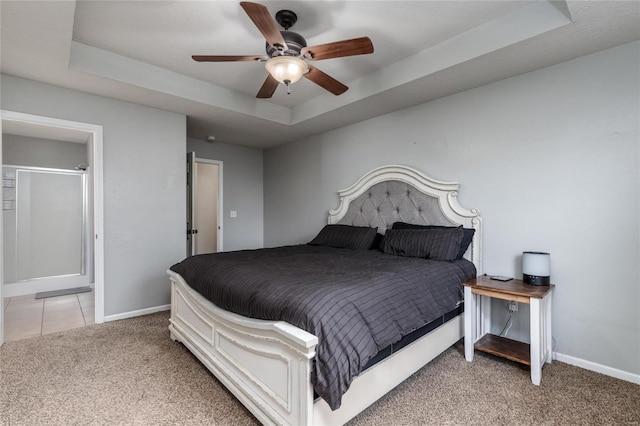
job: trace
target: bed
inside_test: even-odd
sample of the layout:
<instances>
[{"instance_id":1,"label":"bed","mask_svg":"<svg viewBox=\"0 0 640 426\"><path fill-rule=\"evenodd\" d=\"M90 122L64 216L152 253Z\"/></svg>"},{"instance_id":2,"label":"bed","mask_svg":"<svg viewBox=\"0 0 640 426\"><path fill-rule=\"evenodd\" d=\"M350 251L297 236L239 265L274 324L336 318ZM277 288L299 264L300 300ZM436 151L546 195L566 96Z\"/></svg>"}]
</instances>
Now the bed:
<instances>
[{"instance_id":1,"label":"bed","mask_svg":"<svg viewBox=\"0 0 640 426\"><path fill-rule=\"evenodd\" d=\"M203 296L190 270L181 270L182 274L169 270L172 297L170 327L171 338L184 344L263 424L343 424L381 397L457 341L463 336L463 323L459 306L412 333L411 341L395 347L383 356L365 357L367 368L347 383L348 390L337 401L315 397L312 382L318 382L318 365L323 363L323 346L326 339L320 331L321 343L316 335L285 321L255 319L222 309ZM449 227L461 226L473 231L470 244L461 263L472 262L478 275L482 273L481 251L482 231L479 211L463 209L456 200L458 184L432 180L413 169L403 166L385 166L370 171L347 190L339 191L340 203L337 209L329 211L328 224L375 228L383 235L396 222ZM311 246L301 248L307 255L320 259L328 250ZM354 253L355 258L363 257L368 264L389 255L369 253ZM268 257L271 249L263 249L260 255ZM188 285L189 280L198 291Z\"/></svg>"}]
</instances>

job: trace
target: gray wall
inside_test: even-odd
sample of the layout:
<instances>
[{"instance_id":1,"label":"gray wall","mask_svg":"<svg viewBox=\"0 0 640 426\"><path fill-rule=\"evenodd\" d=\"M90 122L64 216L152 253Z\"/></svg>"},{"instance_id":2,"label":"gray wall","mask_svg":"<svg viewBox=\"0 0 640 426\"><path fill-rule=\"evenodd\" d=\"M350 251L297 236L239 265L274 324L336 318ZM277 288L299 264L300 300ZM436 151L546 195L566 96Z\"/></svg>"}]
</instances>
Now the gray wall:
<instances>
[{"instance_id":1,"label":"gray wall","mask_svg":"<svg viewBox=\"0 0 640 426\"><path fill-rule=\"evenodd\" d=\"M184 257L185 219L185 179L186 116L5 75L1 75L1 95L2 109L95 124L103 125L104 172L105 316L168 304L170 300L169 281L165 273L167 268Z\"/></svg>"},{"instance_id":2,"label":"gray wall","mask_svg":"<svg viewBox=\"0 0 640 426\"><path fill-rule=\"evenodd\" d=\"M78 143L29 137L9 134L2 134L2 146L4 162L3 164L64 169L72 169L76 166L83 163L88 164L87 147L85 143Z\"/></svg>"},{"instance_id":3,"label":"gray wall","mask_svg":"<svg viewBox=\"0 0 640 426\"><path fill-rule=\"evenodd\" d=\"M265 151L264 159L265 213L265 246L272 246L309 241L326 222L327 210L338 206L337 190L347 188L371 168L392 163L410 165L439 180L461 182L459 201L463 207L480 209L484 225L484 270L488 273L521 277L520 254L527 249L551 252L552 280L556 285L553 306L553 330L557 352L635 374L640 374L640 253L639 96L640 42L636 42L349 126ZM525 333L527 319L520 317L513 329ZM503 326L506 304L495 315ZM520 314L528 312L521 304Z\"/></svg>"},{"instance_id":4,"label":"gray wall","mask_svg":"<svg viewBox=\"0 0 640 426\"><path fill-rule=\"evenodd\" d=\"M218 142L210 143L197 139L187 138L187 151L196 153L197 158L217 160L223 162L223 247L224 251L259 248L263 248L263 150L226 144ZM234 210L238 213L236 218L230 218L230 210Z\"/></svg>"}]
</instances>

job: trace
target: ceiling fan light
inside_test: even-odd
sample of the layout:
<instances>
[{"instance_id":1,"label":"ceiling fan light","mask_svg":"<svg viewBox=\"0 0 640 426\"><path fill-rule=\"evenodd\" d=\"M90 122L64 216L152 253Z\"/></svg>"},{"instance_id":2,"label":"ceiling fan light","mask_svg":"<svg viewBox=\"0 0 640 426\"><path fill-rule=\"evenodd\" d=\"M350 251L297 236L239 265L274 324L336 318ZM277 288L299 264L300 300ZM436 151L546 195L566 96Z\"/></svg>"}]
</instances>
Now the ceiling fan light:
<instances>
[{"instance_id":1,"label":"ceiling fan light","mask_svg":"<svg viewBox=\"0 0 640 426\"><path fill-rule=\"evenodd\" d=\"M309 71L309 68L306 62L299 58L294 56L279 56L270 59L265 63L265 67L274 79L283 84L288 85L297 82L303 75Z\"/></svg>"}]
</instances>

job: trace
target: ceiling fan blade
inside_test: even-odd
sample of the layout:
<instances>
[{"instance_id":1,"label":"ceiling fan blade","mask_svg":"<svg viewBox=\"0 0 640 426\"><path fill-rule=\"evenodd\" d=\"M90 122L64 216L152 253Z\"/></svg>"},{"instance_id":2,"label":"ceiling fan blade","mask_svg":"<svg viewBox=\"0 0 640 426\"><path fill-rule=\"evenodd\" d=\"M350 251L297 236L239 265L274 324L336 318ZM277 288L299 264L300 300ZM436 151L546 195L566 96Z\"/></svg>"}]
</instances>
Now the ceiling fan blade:
<instances>
[{"instance_id":1,"label":"ceiling fan blade","mask_svg":"<svg viewBox=\"0 0 640 426\"><path fill-rule=\"evenodd\" d=\"M192 55L193 60L200 62L233 62L252 61L269 60L268 56L264 55L244 55L246 56L240 55Z\"/></svg>"},{"instance_id":2,"label":"ceiling fan blade","mask_svg":"<svg viewBox=\"0 0 640 426\"><path fill-rule=\"evenodd\" d=\"M262 34L268 43L273 47L281 46L284 50L288 50L287 45L275 21L271 16L266 6L257 3L247 2L240 2L241 6Z\"/></svg>"},{"instance_id":3,"label":"ceiling fan blade","mask_svg":"<svg viewBox=\"0 0 640 426\"><path fill-rule=\"evenodd\" d=\"M256 97L263 99L271 98L275 91L279 83L278 81L273 78L269 73L258 93Z\"/></svg>"},{"instance_id":4,"label":"ceiling fan blade","mask_svg":"<svg viewBox=\"0 0 640 426\"><path fill-rule=\"evenodd\" d=\"M327 74L308 64L309 68L309 72L303 75L304 77L310 80L318 85L322 87L336 96L341 94L348 90L348 87L342 83L336 80Z\"/></svg>"},{"instance_id":5,"label":"ceiling fan blade","mask_svg":"<svg viewBox=\"0 0 640 426\"><path fill-rule=\"evenodd\" d=\"M360 37L362 38L357 38L308 47L304 47L301 51L301 55L310 60L319 60L358 55L373 53L374 49L372 42L368 37Z\"/></svg>"}]
</instances>

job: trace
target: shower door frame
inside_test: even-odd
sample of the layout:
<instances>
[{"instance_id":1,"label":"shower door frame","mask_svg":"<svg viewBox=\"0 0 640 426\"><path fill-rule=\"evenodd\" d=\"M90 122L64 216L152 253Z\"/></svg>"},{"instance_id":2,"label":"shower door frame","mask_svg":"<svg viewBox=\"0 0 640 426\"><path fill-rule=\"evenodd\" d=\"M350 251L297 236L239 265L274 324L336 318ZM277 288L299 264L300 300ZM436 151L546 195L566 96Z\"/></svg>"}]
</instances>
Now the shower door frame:
<instances>
[{"instance_id":1,"label":"shower door frame","mask_svg":"<svg viewBox=\"0 0 640 426\"><path fill-rule=\"evenodd\" d=\"M93 268L88 259L90 252L88 248L91 241L88 237L89 228L88 189L89 180L86 171L39 167L3 164L3 174L6 168L15 169L16 207L15 205L16 217L15 266L15 281L3 283L5 292L4 297L17 295L30 294L37 292L85 286L91 284L91 277L87 278L88 282L76 277L85 277L92 272ZM21 278L19 263L19 253L18 246L20 239L18 235L20 218L18 209L19 201L19 172L42 173L72 175L81 177L82 193L82 223L80 255L80 271L76 273L25 278ZM8 286L14 287L9 291Z\"/></svg>"}]
</instances>

